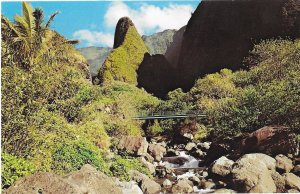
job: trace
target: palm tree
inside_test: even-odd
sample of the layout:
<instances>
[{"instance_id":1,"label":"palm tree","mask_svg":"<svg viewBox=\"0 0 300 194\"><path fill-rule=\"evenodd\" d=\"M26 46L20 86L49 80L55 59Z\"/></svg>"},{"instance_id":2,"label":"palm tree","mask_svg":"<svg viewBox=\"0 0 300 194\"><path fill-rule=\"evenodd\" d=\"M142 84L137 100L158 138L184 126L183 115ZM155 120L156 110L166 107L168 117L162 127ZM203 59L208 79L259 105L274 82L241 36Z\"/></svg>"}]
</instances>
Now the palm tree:
<instances>
[{"instance_id":1,"label":"palm tree","mask_svg":"<svg viewBox=\"0 0 300 194\"><path fill-rule=\"evenodd\" d=\"M49 27L54 18L59 12L53 13L45 25L44 22L44 15L43 10L38 8L33 10L30 4L26 2L22 2L22 16L16 15L14 23L11 23L6 17L2 15L1 21L2 25L2 32L3 48L6 52L4 58L9 56L8 60L12 60L12 62L20 63L25 69L29 69L36 62L35 59L43 52L46 45L48 41L50 41L53 35Z\"/></svg>"}]
</instances>

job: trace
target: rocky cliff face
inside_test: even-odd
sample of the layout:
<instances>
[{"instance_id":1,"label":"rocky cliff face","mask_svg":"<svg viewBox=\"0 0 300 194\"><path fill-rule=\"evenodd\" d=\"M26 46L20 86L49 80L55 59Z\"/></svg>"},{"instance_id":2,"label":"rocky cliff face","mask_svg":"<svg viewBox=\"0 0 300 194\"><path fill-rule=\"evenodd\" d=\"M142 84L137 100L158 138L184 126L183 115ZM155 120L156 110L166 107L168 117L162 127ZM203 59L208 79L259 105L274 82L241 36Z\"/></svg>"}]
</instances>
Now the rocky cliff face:
<instances>
[{"instance_id":1,"label":"rocky cliff face","mask_svg":"<svg viewBox=\"0 0 300 194\"><path fill-rule=\"evenodd\" d=\"M160 54L165 54L167 49L171 44L173 41L173 36L176 32L176 30L171 30L169 29L167 30L153 34L149 36L147 36L143 35L142 38L145 44L149 50L149 52L151 55Z\"/></svg>"},{"instance_id":2,"label":"rocky cliff face","mask_svg":"<svg viewBox=\"0 0 300 194\"><path fill-rule=\"evenodd\" d=\"M101 67L106 58L109 54L112 49L107 47L87 47L85 48L79 48L78 50L86 59L89 65L89 69L92 77L96 76L98 73L98 71Z\"/></svg>"},{"instance_id":3,"label":"rocky cliff face","mask_svg":"<svg viewBox=\"0 0 300 194\"><path fill-rule=\"evenodd\" d=\"M178 63L179 58L179 54L181 50L183 36L186 26L184 26L176 32L173 36L173 41L167 49L165 55L166 58L171 65L176 68Z\"/></svg>"},{"instance_id":4,"label":"rocky cliff face","mask_svg":"<svg viewBox=\"0 0 300 194\"><path fill-rule=\"evenodd\" d=\"M300 0L256 0L246 1L242 0L228 1L222 1L206 0L201 2L189 21L184 33L182 45L179 58L178 69L178 86L186 90L190 89L194 83L194 80L203 75L216 72L223 68L229 68L235 70L243 68L242 63L244 58L252 48L253 44L261 40L282 37L289 37L291 38L300 37Z\"/></svg>"},{"instance_id":5,"label":"rocky cliff face","mask_svg":"<svg viewBox=\"0 0 300 194\"><path fill-rule=\"evenodd\" d=\"M136 71L144 58L144 54L148 52L148 51L141 37L137 31L132 21L129 18L125 17L119 20L116 29L115 33L115 37L114 48L105 61L102 68L100 70L98 76L101 83L105 82L115 80L126 82L132 84L137 85L137 75Z\"/></svg>"},{"instance_id":6,"label":"rocky cliff face","mask_svg":"<svg viewBox=\"0 0 300 194\"><path fill-rule=\"evenodd\" d=\"M138 76L138 85L139 87L143 87L146 91L155 95L156 96L164 98L168 91L175 89L174 81L175 77L173 77L175 74L175 70L166 59L163 55L159 55L159 54L151 56L149 53L145 54L144 59L139 67L138 72L137 70Z\"/></svg>"}]
</instances>

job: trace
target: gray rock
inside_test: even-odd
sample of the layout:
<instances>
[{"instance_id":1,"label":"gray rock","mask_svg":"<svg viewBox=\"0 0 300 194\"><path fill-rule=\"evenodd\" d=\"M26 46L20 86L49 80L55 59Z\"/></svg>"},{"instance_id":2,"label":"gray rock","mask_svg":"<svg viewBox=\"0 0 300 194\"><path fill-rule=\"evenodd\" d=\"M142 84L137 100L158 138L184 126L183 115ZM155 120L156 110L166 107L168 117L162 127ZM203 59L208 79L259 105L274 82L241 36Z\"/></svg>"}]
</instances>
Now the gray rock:
<instances>
[{"instance_id":1,"label":"gray rock","mask_svg":"<svg viewBox=\"0 0 300 194\"><path fill-rule=\"evenodd\" d=\"M168 188L169 187L173 186L172 185L172 183L169 179L165 179L163 183L163 186Z\"/></svg>"},{"instance_id":2,"label":"gray rock","mask_svg":"<svg viewBox=\"0 0 300 194\"><path fill-rule=\"evenodd\" d=\"M214 174L224 177L230 174L232 169L232 167L234 163L234 161L228 159L224 156L222 156L222 157L216 160L212 165L210 169L210 171Z\"/></svg>"},{"instance_id":3,"label":"gray rock","mask_svg":"<svg viewBox=\"0 0 300 194\"><path fill-rule=\"evenodd\" d=\"M286 173L284 174L283 175L283 176L285 180L286 186L290 187L292 189L300 190L300 178L294 174L292 173Z\"/></svg>"},{"instance_id":4,"label":"gray rock","mask_svg":"<svg viewBox=\"0 0 300 194\"><path fill-rule=\"evenodd\" d=\"M225 193L223 194L227 193L229 194L238 193L235 191L230 189L222 188L220 189L218 189L213 192L216 193Z\"/></svg>"},{"instance_id":5,"label":"gray rock","mask_svg":"<svg viewBox=\"0 0 300 194\"><path fill-rule=\"evenodd\" d=\"M178 182L174 185L173 185L172 189L172 193L190 193L194 191L192 186L189 184L188 180L182 179L183 180L178 180Z\"/></svg>"},{"instance_id":6,"label":"gray rock","mask_svg":"<svg viewBox=\"0 0 300 194\"><path fill-rule=\"evenodd\" d=\"M275 157L276 161L276 168L278 171L287 173L291 171L292 170L294 166L293 165L292 160L291 160L287 157L281 154L280 154Z\"/></svg>"},{"instance_id":7,"label":"gray rock","mask_svg":"<svg viewBox=\"0 0 300 194\"><path fill-rule=\"evenodd\" d=\"M202 142L204 143L199 143L197 144L199 148L201 148L205 150L209 150L210 148L211 142Z\"/></svg>"},{"instance_id":8,"label":"gray rock","mask_svg":"<svg viewBox=\"0 0 300 194\"><path fill-rule=\"evenodd\" d=\"M277 189L277 191L275 192L280 193L284 193L285 191L285 180L283 176L282 176L277 172L272 172L272 179L273 179Z\"/></svg>"},{"instance_id":9,"label":"gray rock","mask_svg":"<svg viewBox=\"0 0 300 194\"><path fill-rule=\"evenodd\" d=\"M161 186L153 180L150 179L150 178L143 174L135 170L131 170L130 173L131 179L135 181L140 185L141 185L141 190L142 188L143 193L148 194L153 194L157 193L161 190Z\"/></svg>"},{"instance_id":10,"label":"gray rock","mask_svg":"<svg viewBox=\"0 0 300 194\"><path fill-rule=\"evenodd\" d=\"M118 144L118 150L125 151L130 154L138 156L145 155L147 152L148 145L149 145L147 141L144 137L126 136L122 136Z\"/></svg>"},{"instance_id":11,"label":"gray rock","mask_svg":"<svg viewBox=\"0 0 300 194\"><path fill-rule=\"evenodd\" d=\"M193 185L198 186L201 181L197 176L191 176L193 177L189 177L188 180L192 181Z\"/></svg>"},{"instance_id":12,"label":"gray rock","mask_svg":"<svg viewBox=\"0 0 300 194\"><path fill-rule=\"evenodd\" d=\"M24 177L19 180L12 186L5 191L6 194L19 194L23 193L30 194L44 193L67 194L83 194L87 193L94 194L103 194L112 193L121 194L122 192L113 179L104 174L96 169L90 165L85 165L79 170L71 173L63 177L51 173L43 172L39 172L29 176Z\"/></svg>"},{"instance_id":13,"label":"gray rock","mask_svg":"<svg viewBox=\"0 0 300 194\"><path fill-rule=\"evenodd\" d=\"M196 148L196 144L192 142L189 142L185 147L186 150L189 151L190 151L194 148Z\"/></svg>"},{"instance_id":14,"label":"gray rock","mask_svg":"<svg viewBox=\"0 0 300 194\"><path fill-rule=\"evenodd\" d=\"M216 188L216 184L214 182L210 181L203 180L202 182L201 180L201 188L206 189L215 189Z\"/></svg>"},{"instance_id":15,"label":"gray rock","mask_svg":"<svg viewBox=\"0 0 300 194\"><path fill-rule=\"evenodd\" d=\"M148 178L148 179L142 181L141 186L141 188L144 193L145 194L154 194L158 193L161 189L161 186L159 184L152 180Z\"/></svg>"},{"instance_id":16,"label":"gray rock","mask_svg":"<svg viewBox=\"0 0 300 194\"><path fill-rule=\"evenodd\" d=\"M300 165L296 165L293 169L292 171L295 175L300 176Z\"/></svg>"},{"instance_id":17,"label":"gray rock","mask_svg":"<svg viewBox=\"0 0 300 194\"><path fill-rule=\"evenodd\" d=\"M299 191L295 189L290 189L286 192L289 193L299 193Z\"/></svg>"},{"instance_id":18,"label":"gray rock","mask_svg":"<svg viewBox=\"0 0 300 194\"><path fill-rule=\"evenodd\" d=\"M233 165L232 174L234 186L239 192L253 192L257 193L264 192L276 192L276 186L272 178L272 172L275 172L275 166L276 162L274 158L264 154L247 154L242 157Z\"/></svg>"},{"instance_id":19,"label":"gray rock","mask_svg":"<svg viewBox=\"0 0 300 194\"><path fill-rule=\"evenodd\" d=\"M153 174L155 173L155 166L151 163L147 161L146 160L144 157L140 157L139 160L143 165L144 166L149 169L150 173Z\"/></svg>"},{"instance_id":20,"label":"gray rock","mask_svg":"<svg viewBox=\"0 0 300 194\"><path fill-rule=\"evenodd\" d=\"M149 144L149 152L152 157L154 157L154 160L158 162L161 161L161 160L166 152L166 148L159 144Z\"/></svg>"},{"instance_id":21,"label":"gray rock","mask_svg":"<svg viewBox=\"0 0 300 194\"><path fill-rule=\"evenodd\" d=\"M123 194L129 194L127 193L134 194L143 194L143 192L137 184L137 183L133 181L127 182L120 182L118 179L116 182L118 187L120 187L120 190L121 188Z\"/></svg>"}]
</instances>

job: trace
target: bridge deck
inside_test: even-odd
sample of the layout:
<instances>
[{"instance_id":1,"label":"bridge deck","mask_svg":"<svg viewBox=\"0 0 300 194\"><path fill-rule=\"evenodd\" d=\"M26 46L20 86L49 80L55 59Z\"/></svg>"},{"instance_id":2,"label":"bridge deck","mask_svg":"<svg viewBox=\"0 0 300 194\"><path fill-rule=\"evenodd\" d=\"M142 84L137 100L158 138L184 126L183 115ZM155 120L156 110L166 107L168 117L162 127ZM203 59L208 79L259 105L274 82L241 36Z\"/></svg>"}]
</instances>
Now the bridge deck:
<instances>
[{"instance_id":1,"label":"bridge deck","mask_svg":"<svg viewBox=\"0 0 300 194\"><path fill-rule=\"evenodd\" d=\"M204 117L207 115L201 114L182 114L178 115L153 115L143 116L137 117L133 117L134 120L144 120L161 119L168 119L185 118L200 117Z\"/></svg>"}]
</instances>

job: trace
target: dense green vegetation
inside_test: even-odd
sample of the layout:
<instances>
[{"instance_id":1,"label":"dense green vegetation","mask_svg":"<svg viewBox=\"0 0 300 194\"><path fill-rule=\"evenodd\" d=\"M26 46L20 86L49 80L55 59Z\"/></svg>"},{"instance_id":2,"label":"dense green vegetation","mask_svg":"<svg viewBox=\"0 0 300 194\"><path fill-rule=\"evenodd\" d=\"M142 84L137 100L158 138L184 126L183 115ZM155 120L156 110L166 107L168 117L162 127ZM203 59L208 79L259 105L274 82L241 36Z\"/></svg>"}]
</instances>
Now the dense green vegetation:
<instances>
[{"instance_id":1,"label":"dense green vegetation","mask_svg":"<svg viewBox=\"0 0 300 194\"><path fill-rule=\"evenodd\" d=\"M106 59L102 67L99 72L99 77L101 82L105 82L115 80L121 81L132 84L137 85L137 75L136 71L143 60L144 54L148 51L142 39L134 26L130 26L126 34L122 45L113 50L110 54Z\"/></svg>"},{"instance_id":2,"label":"dense green vegetation","mask_svg":"<svg viewBox=\"0 0 300 194\"><path fill-rule=\"evenodd\" d=\"M193 88L186 94L178 90L169 93L169 100L162 102L157 111L166 110L196 110L200 110L207 115L207 118L203 121L197 136L205 136L207 131L219 136L228 135L236 135L242 132L250 132L266 125L285 125L290 127L295 130L300 128L300 102L299 104L300 96L300 44L299 40L280 40L274 40L264 41L254 47L249 56L245 61L249 66L249 70L233 72L227 69L223 69L218 73L210 74L202 78L197 80ZM173 121L163 121L159 124L166 130L179 124L184 121L175 122Z\"/></svg>"},{"instance_id":3,"label":"dense green vegetation","mask_svg":"<svg viewBox=\"0 0 300 194\"><path fill-rule=\"evenodd\" d=\"M23 2L23 16L16 16L15 21L11 22L2 15L2 95L2 124L2 148L3 158L2 172L8 172L3 175L2 186L6 188L19 178L35 171L45 171L63 174L78 169L85 163L89 163L107 174L112 174L110 170L110 161L105 158L105 154L114 138L118 138L121 134L142 135L141 127L142 123L130 119L138 110L158 105L159 100L132 85L119 82L110 82L101 87L92 85L85 60L72 45L75 41L67 40L54 31L50 30L50 24L56 14L52 15L49 22L43 22L43 10L31 8L30 4ZM118 165L118 159L113 165ZM124 160L119 162L123 164Z\"/></svg>"}]
</instances>

